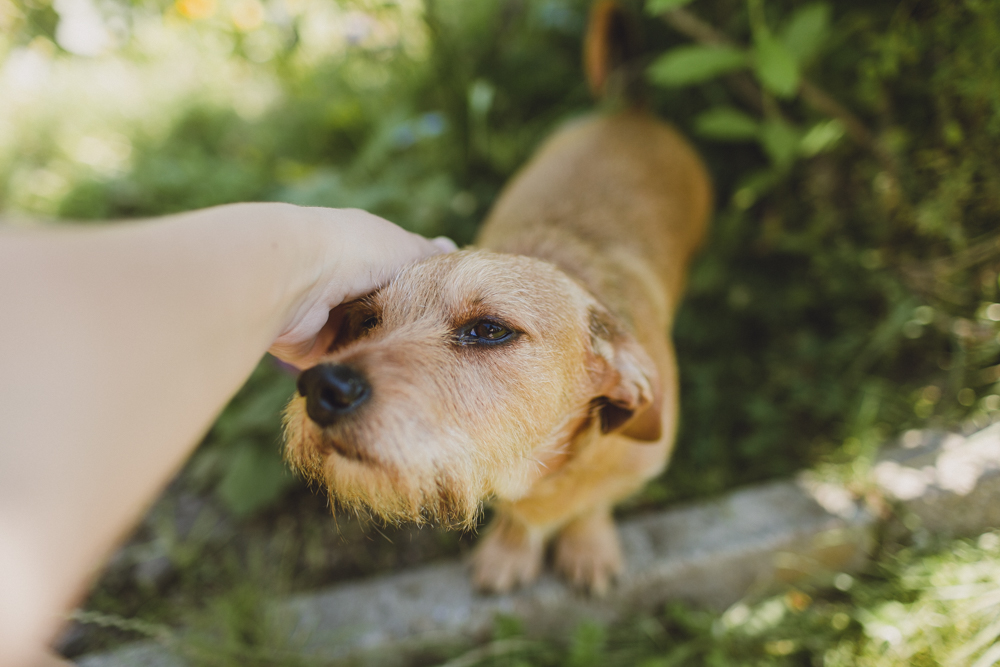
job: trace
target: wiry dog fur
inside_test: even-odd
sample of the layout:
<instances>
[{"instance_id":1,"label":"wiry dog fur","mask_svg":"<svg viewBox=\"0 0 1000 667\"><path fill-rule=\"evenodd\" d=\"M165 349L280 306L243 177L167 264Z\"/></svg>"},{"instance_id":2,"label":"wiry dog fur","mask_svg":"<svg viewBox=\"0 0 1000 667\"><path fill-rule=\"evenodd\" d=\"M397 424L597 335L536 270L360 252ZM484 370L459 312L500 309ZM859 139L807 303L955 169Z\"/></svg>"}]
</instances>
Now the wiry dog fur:
<instances>
[{"instance_id":1,"label":"wiry dog fur","mask_svg":"<svg viewBox=\"0 0 1000 667\"><path fill-rule=\"evenodd\" d=\"M556 535L555 564L573 583L601 594L622 566L611 508L664 468L672 447L677 418L677 372L668 330L682 293L688 261L703 237L710 210L710 184L700 159L676 131L639 108L579 120L554 135L504 190L479 235L478 249L438 256L410 266L381 290L348 307L326 363L346 364L360 371L371 385L371 397L353 413L323 429L307 417L304 397L293 398L286 412L287 459L304 474L325 484L337 504L368 509L387 520L436 520L468 526L475 522L483 499L496 499L496 518L474 554L473 577L480 589L502 591L531 581L541 569L546 541ZM500 343L469 343L462 333L484 320L512 333Z\"/></svg>"}]
</instances>

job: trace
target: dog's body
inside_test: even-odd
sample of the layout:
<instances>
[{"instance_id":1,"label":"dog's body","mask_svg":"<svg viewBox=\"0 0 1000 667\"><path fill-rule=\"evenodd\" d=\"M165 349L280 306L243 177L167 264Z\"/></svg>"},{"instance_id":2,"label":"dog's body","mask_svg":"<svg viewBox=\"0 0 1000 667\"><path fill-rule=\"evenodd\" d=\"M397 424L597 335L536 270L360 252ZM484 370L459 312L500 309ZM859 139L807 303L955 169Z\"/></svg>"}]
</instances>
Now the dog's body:
<instances>
[{"instance_id":1,"label":"dog's body","mask_svg":"<svg viewBox=\"0 0 1000 667\"><path fill-rule=\"evenodd\" d=\"M366 506L384 518L421 520L427 516L469 525L488 496L497 499L497 516L474 556L474 580L481 589L500 591L531 581L541 569L546 541L557 534L556 566L573 582L600 594L622 566L611 514L612 506L662 470L672 449L677 419L677 370L668 330L683 290L688 262L704 235L710 211L710 183L700 159L678 133L643 110L634 109L577 121L555 133L505 189L481 231L479 249L435 257L406 269L388 286L350 308L326 362L304 373L286 416L288 458L299 470L328 484L333 499L349 506Z\"/></svg>"},{"instance_id":2,"label":"dog's body","mask_svg":"<svg viewBox=\"0 0 1000 667\"><path fill-rule=\"evenodd\" d=\"M710 183L701 161L679 134L644 111L633 110L577 121L551 138L501 195L480 234L480 245L493 251L537 257L553 264L581 283L653 360L658 378L659 410L655 405L626 426L625 433L607 433L578 439L563 467L540 478L524 497L503 502L497 531L488 535L477 556L476 580L482 587L502 589L535 576L544 538L562 529L556 556L557 564L575 583L603 589L607 575L618 571L620 560L610 518L612 505L638 490L645 481L661 472L671 453L677 421L677 369L669 334L674 313L682 295L689 259L704 237L710 208ZM537 553L515 555L511 537L520 530L525 535L526 549ZM507 563L508 573L494 552L503 552L502 561L525 559L526 563ZM639 440L629 437L629 432L641 429Z\"/></svg>"}]
</instances>

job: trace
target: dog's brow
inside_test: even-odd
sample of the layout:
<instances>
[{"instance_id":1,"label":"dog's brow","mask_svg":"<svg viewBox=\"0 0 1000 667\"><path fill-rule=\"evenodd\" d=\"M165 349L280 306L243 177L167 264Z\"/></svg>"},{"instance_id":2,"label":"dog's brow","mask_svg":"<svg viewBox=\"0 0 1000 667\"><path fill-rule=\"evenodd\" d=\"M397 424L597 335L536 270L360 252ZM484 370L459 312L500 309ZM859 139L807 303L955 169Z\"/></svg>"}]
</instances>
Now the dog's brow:
<instances>
[{"instance_id":1,"label":"dog's brow","mask_svg":"<svg viewBox=\"0 0 1000 667\"><path fill-rule=\"evenodd\" d=\"M478 320L492 320L517 331L525 332L526 326L522 313L518 313L515 309L505 307L501 304L489 304L484 300L480 299L472 302L466 302L451 313L450 322L452 328L457 328Z\"/></svg>"}]
</instances>

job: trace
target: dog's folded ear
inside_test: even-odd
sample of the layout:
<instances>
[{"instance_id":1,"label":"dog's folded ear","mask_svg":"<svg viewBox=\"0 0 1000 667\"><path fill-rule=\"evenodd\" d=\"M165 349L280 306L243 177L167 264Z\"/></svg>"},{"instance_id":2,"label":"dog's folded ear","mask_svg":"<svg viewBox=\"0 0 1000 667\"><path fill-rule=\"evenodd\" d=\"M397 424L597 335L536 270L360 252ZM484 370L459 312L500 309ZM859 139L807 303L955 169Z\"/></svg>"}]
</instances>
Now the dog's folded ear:
<instances>
[{"instance_id":1,"label":"dog's folded ear","mask_svg":"<svg viewBox=\"0 0 1000 667\"><path fill-rule=\"evenodd\" d=\"M595 397L592 401L598 412L603 433L617 432L628 437L643 441L658 441L662 433L661 405L662 395L658 371L653 361L632 335L623 330L609 313L599 308L591 308L589 327L594 360L592 371L595 384Z\"/></svg>"}]
</instances>

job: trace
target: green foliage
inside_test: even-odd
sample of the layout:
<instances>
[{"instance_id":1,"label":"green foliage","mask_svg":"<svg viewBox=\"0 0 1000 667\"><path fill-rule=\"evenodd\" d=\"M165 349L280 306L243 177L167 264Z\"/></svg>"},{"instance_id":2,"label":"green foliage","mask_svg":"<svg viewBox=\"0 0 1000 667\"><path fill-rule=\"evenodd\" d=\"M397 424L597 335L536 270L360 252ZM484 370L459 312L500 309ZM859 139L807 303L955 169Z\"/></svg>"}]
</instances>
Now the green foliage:
<instances>
[{"instance_id":1,"label":"green foliage","mask_svg":"<svg viewBox=\"0 0 1000 667\"><path fill-rule=\"evenodd\" d=\"M704 112L694 119L694 128L698 135L710 139L728 141L753 140L757 138L761 131L759 122L749 115L731 107L715 107Z\"/></svg>"},{"instance_id":2,"label":"green foliage","mask_svg":"<svg viewBox=\"0 0 1000 667\"><path fill-rule=\"evenodd\" d=\"M825 42L829 39L831 7L825 3L816 3L803 6L794 11L781 31L781 42L787 51L796 62L806 65L816 56Z\"/></svg>"},{"instance_id":3,"label":"green foliage","mask_svg":"<svg viewBox=\"0 0 1000 667\"><path fill-rule=\"evenodd\" d=\"M606 664L605 647L607 640L605 628L597 624L584 622L576 629L569 646L565 663L569 667L594 667Z\"/></svg>"},{"instance_id":4,"label":"green foliage","mask_svg":"<svg viewBox=\"0 0 1000 667\"><path fill-rule=\"evenodd\" d=\"M797 8L787 20L778 36L773 35L765 20L763 2L759 0L748 0L749 20L752 27L753 47L747 49L722 44L717 40L708 46L684 46L675 48L658 58L648 69L648 78L653 84L666 87L680 87L702 84L724 74L740 70L749 65L765 95L772 94L782 99L792 99L798 92L802 68L813 60L829 37L830 6L822 2ZM798 139L806 131L794 128L773 104L765 104L766 118L759 123L726 107L710 110L695 120L695 130L705 138L728 141L756 138L771 159L776 170L783 171L791 165L799 152L812 156L832 146L833 140L822 141L815 134L807 146L800 149ZM768 187L777 179L758 179Z\"/></svg>"},{"instance_id":5,"label":"green foliage","mask_svg":"<svg viewBox=\"0 0 1000 667\"><path fill-rule=\"evenodd\" d=\"M317 665L316 661L302 656L300 648L288 638L294 634L294 629L273 605L272 598L262 590L258 582L246 582L211 600L206 609L193 615L190 632L178 646L177 653L195 667L292 667Z\"/></svg>"},{"instance_id":6,"label":"green foliage","mask_svg":"<svg viewBox=\"0 0 1000 667\"><path fill-rule=\"evenodd\" d=\"M686 94L701 96L708 104L692 120L693 131L722 145L704 148L724 194L714 233L695 271L676 328L685 400L680 446L665 481L647 490L647 502L663 502L691 480L688 464L704 471L690 489L722 489L735 479L712 463L727 460L750 476L793 462L767 456L775 437L801 441L804 458L850 456L847 436L869 433L878 440L909 425L946 424L969 412L981 425L997 399L993 376L981 370L998 362L997 325L982 314L997 297L998 256L990 216L1000 212L995 169L980 147L997 145L995 92L981 86L995 68L995 61L977 64L974 52L994 50L1000 17L994 6L936 4L903 19L878 4L800 5L770 1L734 21L740 2L697 3L690 9L712 25L741 26L726 36L736 43L775 33L808 79L820 70L826 94L886 131L862 142L844 115L831 117L800 96L774 97L755 69L763 106L749 106L740 86L707 81L689 86ZM766 161L749 154L743 141L756 141ZM771 34L767 24L784 27ZM691 407L712 404L708 412Z\"/></svg>"},{"instance_id":7,"label":"green foliage","mask_svg":"<svg viewBox=\"0 0 1000 667\"><path fill-rule=\"evenodd\" d=\"M752 61L754 70L759 80L766 90L783 98L791 97L797 90L799 82L799 66L793 53L779 40L767 33L758 33L755 37Z\"/></svg>"},{"instance_id":8,"label":"green foliage","mask_svg":"<svg viewBox=\"0 0 1000 667\"><path fill-rule=\"evenodd\" d=\"M253 446L237 446L218 484L217 491L220 497L232 511L238 515L246 515L274 503L291 484L291 476L280 457L268 455L266 450Z\"/></svg>"},{"instance_id":9,"label":"green foliage","mask_svg":"<svg viewBox=\"0 0 1000 667\"><path fill-rule=\"evenodd\" d=\"M803 135L799 144L799 150L804 157L813 157L832 148L844 135L844 125L838 120L832 119L818 122Z\"/></svg>"},{"instance_id":10,"label":"green foliage","mask_svg":"<svg viewBox=\"0 0 1000 667\"><path fill-rule=\"evenodd\" d=\"M280 452L281 410L295 391L292 375L278 369L273 360L268 358L262 361L251 377L216 422L201 448L189 465L191 482L197 486L214 488L220 500L237 516L247 516L274 503L297 482L283 462Z\"/></svg>"},{"instance_id":11,"label":"green foliage","mask_svg":"<svg viewBox=\"0 0 1000 667\"><path fill-rule=\"evenodd\" d=\"M704 82L724 74L744 68L748 62L747 55L738 49L720 46L686 46L676 48L658 57L656 61L650 65L648 72L651 81L664 87L680 87Z\"/></svg>"},{"instance_id":12,"label":"green foliage","mask_svg":"<svg viewBox=\"0 0 1000 667\"><path fill-rule=\"evenodd\" d=\"M650 14L657 14L690 4L691 0L648 0L645 4L645 11Z\"/></svg>"}]
</instances>

